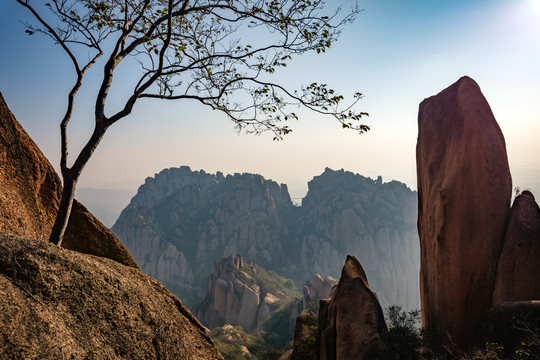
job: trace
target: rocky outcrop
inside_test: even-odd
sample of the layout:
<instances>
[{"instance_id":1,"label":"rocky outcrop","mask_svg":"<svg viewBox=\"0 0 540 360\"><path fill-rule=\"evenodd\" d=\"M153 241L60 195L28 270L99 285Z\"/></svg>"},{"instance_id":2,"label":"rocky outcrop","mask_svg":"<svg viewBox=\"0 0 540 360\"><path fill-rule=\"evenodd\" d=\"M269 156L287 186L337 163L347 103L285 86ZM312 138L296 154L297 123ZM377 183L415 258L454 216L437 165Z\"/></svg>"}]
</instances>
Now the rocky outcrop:
<instances>
[{"instance_id":1,"label":"rocky outcrop","mask_svg":"<svg viewBox=\"0 0 540 360\"><path fill-rule=\"evenodd\" d=\"M371 291L363 268L355 257L348 256L342 271L341 277L332 298L321 300L319 314L320 344L320 360L341 359L354 359L363 360L381 358L385 355L389 355L388 350L381 337L387 330L382 309L375 294Z\"/></svg>"},{"instance_id":2,"label":"rocky outcrop","mask_svg":"<svg viewBox=\"0 0 540 360\"><path fill-rule=\"evenodd\" d=\"M43 241L9 235L0 235L0 358L6 359L222 359L203 327L178 298L173 295L160 284L138 270L107 259L66 250Z\"/></svg>"},{"instance_id":3,"label":"rocky outcrop","mask_svg":"<svg viewBox=\"0 0 540 360\"><path fill-rule=\"evenodd\" d=\"M285 286L281 289L275 288L275 294L271 293L265 288L266 284L259 281L258 273L265 270L257 266L250 260L244 260L242 256L238 255L235 257L231 256L214 263L214 271L208 278L205 298L196 308L197 317L210 329L227 324L234 325L241 325L245 332L250 332L257 328L261 328L274 311L277 304L286 300L290 297ZM267 276L263 276L267 282Z\"/></svg>"},{"instance_id":4,"label":"rocky outcrop","mask_svg":"<svg viewBox=\"0 0 540 360\"><path fill-rule=\"evenodd\" d=\"M498 259L502 249L512 189L504 138L489 106L476 83L468 77L464 77L438 94L423 101L420 105L418 120L419 130L417 149L418 194L419 198L418 222L421 250L421 270L420 274L423 322L429 342L435 348L439 348L439 341L449 334L460 347L470 344L472 325L490 308Z\"/></svg>"},{"instance_id":5,"label":"rocky outcrop","mask_svg":"<svg viewBox=\"0 0 540 360\"><path fill-rule=\"evenodd\" d=\"M417 201L415 192L398 182L383 183L381 178L374 180L342 170L336 171L329 169L309 182L309 192L299 208L292 205L286 186L253 174L215 175L182 167L165 170L145 182L112 229L127 246L144 271L174 289L180 289L177 293L190 304L195 304L203 297L204 289L198 287L212 270L213 260L240 253L267 269L275 271L301 284L316 273L337 278L341 270L343 258L349 253L359 257L372 281L380 291L381 302L386 306L398 303L407 308L419 308L418 288L419 250L416 223ZM177 274L172 279L165 274ZM170 260L158 262L162 257Z\"/></svg>"},{"instance_id":6,"label":"rocky outcrop","mask_svg":"<svg viewBox=\"0 0 540 360\"><path fill-rule=\"evenodd\" d=\"M509 301L540 300L540 210L532 193L524 190L521 195L517 196L512 206L501 256L498 262L497 274L493 296L493 304Z\"/></svg>"},{"instance_id":7,"label":"rocky outcrop","mask_svg":"<svg viewBox=\"0 0 540 360\"><path fill-rule=\"evenodd\" d=\"M47 240L59 205L61 194L61 181L51 165L37 146L14 117L0 93L0 189L0 231ZM108 229L83 206L75 200L62 247L80 252L109 258L129 266L138 267L128 251L112 232Z\"/></svg>"},{"instance_id":8,"label":"rocky outcrop","mask_svg":"<svg viewBox=\"0 0 540 360\"><path fill-rule=\"evenodd\" d=\"M328 298L332 296L333 292L339 281L330 276L323 277L318 274L313 275L313 280L307 281L303 289L303 308L307 310L307 304L314 301L317 301L322 298Z\"/></svg>"}]
</instances>

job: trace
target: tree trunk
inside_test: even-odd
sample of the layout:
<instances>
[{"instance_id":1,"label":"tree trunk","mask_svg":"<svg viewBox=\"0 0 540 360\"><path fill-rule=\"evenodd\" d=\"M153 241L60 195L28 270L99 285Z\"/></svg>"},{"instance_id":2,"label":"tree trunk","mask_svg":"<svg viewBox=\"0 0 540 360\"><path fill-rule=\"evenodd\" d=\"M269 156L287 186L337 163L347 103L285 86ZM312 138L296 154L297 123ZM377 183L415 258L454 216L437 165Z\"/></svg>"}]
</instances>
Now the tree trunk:
<instances>
[{"instance_id":1,"label":"tree trunk","mask_svg":"<svg viewBox=\"0 0 540 360\"><path fill-rule=\"evenodd\" d=\"M78 175L74 176L68 175L64 177L64 181L61 200L56 217L49 239L50 242L56 245L61 246L68 223L72 208L75 192L76 185L78 180Z\"/></svg>"}]
</instances>

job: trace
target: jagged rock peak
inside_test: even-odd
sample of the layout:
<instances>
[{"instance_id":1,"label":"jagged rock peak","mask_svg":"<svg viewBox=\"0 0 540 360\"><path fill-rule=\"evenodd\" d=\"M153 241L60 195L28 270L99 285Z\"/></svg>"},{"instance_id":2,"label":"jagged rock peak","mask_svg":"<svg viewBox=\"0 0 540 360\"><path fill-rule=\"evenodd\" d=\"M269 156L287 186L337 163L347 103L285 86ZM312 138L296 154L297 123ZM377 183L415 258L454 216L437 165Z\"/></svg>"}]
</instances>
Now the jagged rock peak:
<instances>
[{"instance_id":1,"label":"jagged rock peak","mask_svg":"<svg viewBox=\"0 0 540 360\"><path fill-rule=\"evenodd\" d=\"M142 204L149 208L159 204L162 200L189 185L195 185L202 188L211 189L217 184L228 183L231 188L250 183L254 186L267 186L272 194L284 193L288 195L287 187L283 184L279 185L271 180L267 180L259 174L239 173L225 176L219 171L215 174L206 173L204 170L194 171L188 166L182 166L178 168L169 168L165 169L151 177L146 178L145 183L139 187L137 194L131 200L130 205L134 206L138 204Z\"/></svg>"},{"instance_id":2,"label":"jagged rock peak","mask_svg":"<svg viewBox=\"0 0 540 360\"><path fill-rule=\"evenodd\" d=\"M351 280L357 278L361 279L364 283L365 287L369 289L369 283L366 275L359 261L353 256L347 254L347 259L341 273L341 279L346 280Z\"/></svg>"},{"instance_id":3,"label":"jagged rock peak","mask_svg":"<svg viewBox=\"0 0 540 360\"><path fill-rule=\"evenodd\" d=\"M331 298L321 300L319 314L320 354L320 360L341 359L351 359L366 360L380 358L385 358L384 355L388 355L388 349L381 337L387 330L382 309L375 294L369 288L366 275L359 261L353 256L347 256L338 285Z\"/></svg>"}]
</instances>

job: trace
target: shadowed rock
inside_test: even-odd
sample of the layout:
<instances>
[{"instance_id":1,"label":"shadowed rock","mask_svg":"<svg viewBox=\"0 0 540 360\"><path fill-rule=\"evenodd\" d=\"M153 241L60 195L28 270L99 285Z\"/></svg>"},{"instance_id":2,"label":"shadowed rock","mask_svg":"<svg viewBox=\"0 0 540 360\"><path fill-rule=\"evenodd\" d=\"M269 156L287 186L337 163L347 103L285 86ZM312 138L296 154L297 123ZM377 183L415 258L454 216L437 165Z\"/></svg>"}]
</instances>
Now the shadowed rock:
<instances>
[{"instance_id":1,"label":"shadowed rock","mask_svg":"<svg viewBox=\"0 0 540 360\"><path fill-rule=\"evenodd\" d=\"M283 359L298 360L316 360L316 351L318 331L318 322L317 315L315 314L303 311L297 318L295 326L293 348L289 356Z\"/></svg>"},{"instance_id":2,"label":"shadowed rock","mask_svg":"<svg viewBox=\"0 0 540 360\"><path fill-rule=\"evenodd\" d=\"M382 310L376 296L370 289L364 270L356 258L352 256L348 256L342 271L341 277L332 298L321 300L319 313L320 341L320 360L347 359L367 360L378 358L387 352L386 346L381 339L381 335L387 330Z\"/></svg>"},{"instance_id":3,"label":"shadowed rock","mask_svg":"<svg viewBox=\"0 0 540 360\"><path fill-rule=\"evenodd\" d=\"M512 207L503 248L498 264L496 281L493 297L493 304L509 301L540 300L540 210L532 193L525 191L516 198Z\"/></svg>"},{"instance_id":4,"label":"shadowed rock","mask_svg":"<svg viewBox=\"0 0 540 360\"><path fill-rule=\"evenodd\" d=\"M495 343L501 345L509 359L514 357L516 348L522 348L522 342L530 346L529 351L533 355L537 355L540 350L540 339L538 331L540 324L540 301L535 300L531 301L518 301L502 302L493 306L480 320L475 329L475 341L481 346L487 343ZM532 359L538 359L533 356Z\"/></svg>"},{"instance_id":5,"label":"shadowed rock","mask_svg":"<svg viewBox=\"0 0 540 360\"><path fill-rule=\"evenodd\" d=\"M159 283L138 270L111 260L66 250L43 241L9 235L0 234L0 339L0 358L5 359L192 359L196 360L222 359L203 327L178 298L173 295Z\"/></svg>"},{"instance_id":6,"label":"shadowed rock","mask_svg":"<svg viewBox=\"0 0 540 360\"><path fill-rule=\"evenodd\" d=\"M417 146L417 171L419 202L418 225L421 249L421 265L420 278L423 324L426 330L428 343L435 349L440 348L440 340L448 335L462 348L470 343L472 326L491 306L497 263L503 245L512 189L504 138L489 106L476 83L468 77L464 77L438 94L423 101L420 105L418 121L419 131Z\"/></svg>"},{"instance_id":7,"label":"shadowed rock","mask_svg":"<svg viewBox=\"0 0 540 360\"><path fill-rule=\"evenodd\" d=\"M62 188L60 179L49 162L15 118L7 106L0 93L0 190L0 230L14 234L48 240L60 201ZM71 215L66 232L62 247L84 253L110 258L126 265L138 268L138 266L127 250L114 234L97 219L79 202L74 201Z\"/></svg>"}]
</instances>

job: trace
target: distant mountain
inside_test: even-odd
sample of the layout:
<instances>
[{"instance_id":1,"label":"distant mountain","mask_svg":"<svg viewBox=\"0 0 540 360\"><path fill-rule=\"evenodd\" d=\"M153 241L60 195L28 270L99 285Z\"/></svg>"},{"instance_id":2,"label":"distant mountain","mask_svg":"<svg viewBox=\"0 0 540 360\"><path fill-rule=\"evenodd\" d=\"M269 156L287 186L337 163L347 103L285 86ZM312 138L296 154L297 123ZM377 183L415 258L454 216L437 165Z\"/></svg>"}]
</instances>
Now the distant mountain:
<instances>
[{"instance_id":1,"label":"distant mountain","mask_svg":"<svg viewBox=\"0 0 540 360\"><path fill-rule=\"evenodd\" d=\"M376 181L344 170L335 171L327 168L324 173L309 182L309 190L302 202L301 215L295 220L294 239L295 256L291 259L290 274L297 274L307 280L317 273L330 275L338 279L343 263L348 255L354 255L363 266L370 281L371 289L377 293L383 307L398 303L407 308L419 308L419 244L417 228L417 194L402 183L395 181L383 183L380 176Z\"/></svg>"},{"instance_id":2,"label":"distant mountain","mask_svg":"<svg viewBox=\"0 0 540 360\"><path fill-rule=\"evenodd\" d=\"M299 287L316 274L338 278L344 261L349 254L357 257L364 266L372 289L377 292L383 306L396 303L411 308L419 308L418 272L419 268L419 247L416 227L417 195L404 184L394 181L384 184L381 178L374 180L342 170L336 171L329 169L309 182L309 190L301 206L293 206L286 186L253 174L222 175L190 170L186 166L165 170L146 180L130 203L122 212L112 229L128 248L143 270L165 284L191 307L203 298L206 278L213 270L213 262L225 257L240 254L267 269L294 280Z\"/></svg>"}]
</instances>

